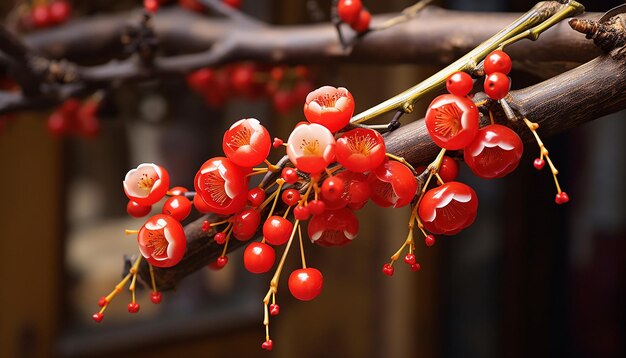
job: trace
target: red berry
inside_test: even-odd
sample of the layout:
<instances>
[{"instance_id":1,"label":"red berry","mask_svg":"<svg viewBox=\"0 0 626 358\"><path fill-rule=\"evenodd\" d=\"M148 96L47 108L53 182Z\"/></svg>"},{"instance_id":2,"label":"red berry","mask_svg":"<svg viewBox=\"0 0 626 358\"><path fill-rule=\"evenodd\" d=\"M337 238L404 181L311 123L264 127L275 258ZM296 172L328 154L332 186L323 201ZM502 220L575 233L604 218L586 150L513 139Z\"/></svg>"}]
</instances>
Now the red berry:
<instances>
[{"instance_id":1,"label":"red berry","mask_svg":"<svg viewBox=\"0 0 626 358\"><path fill-rule=\"evenodd\" d=\"M140 307L141 306L137 303L136 302L134 303L130 302L132 303L129 303L127 309L129 313L136 313L139 311Z\"/></svg>"},{"instance_id":2,"label":"red berry","mask_svg":"<svg viewBox=\"0 0 626 358\"><path fill-rule=\"evenodd\" d=\"M336 176L331 176L324 180L321 189L321 193L324 198L330 201L334 201L340 198L344 191L344 183L342 179Z\"/></svg>"},{"instance_id":3,"label":"red berry","mask_svg":"<svg viewBox=\"0 0 626 358\"><path fill-rule=\"evenodd\" d=\"M501 72L494 72L486 77L484 85L484 91L491 99L495 100L499 100L503 98L508 94L510 87L510 81L509 77L505 74Z\"/></svg>"},{"instance_id":4,"label":"red berry","mask_svg":"<svg viewBox=\"0 0 626 358\"><path fill-rule=\"evenodd\" d=\"M565 192L561 192L557 194L556 195L555 200L556 204L563 204L568 202L569 201L569 197Z\"/></svg>"},{"instance_id":5,"label":"red berry","mask_svg":"<svg viewBox=\"0 0 626 358\"><path fill-rule=\"evenodd\" d=\"M308 268L298 269L293 271L290 275L288 282L288 286L291 293L295 298L304 301L308 301L313 299L321 293L323 285L323 277L320 271L314 268Z\"/></svg>"},{"instance_id":6,"label":"red berry","mask_svg":"<svg viewBox=\"0 0 626 358\"><path fill-rule=\"evenodd\" d=\"M272 102L274 110L279 114L286 114L290 111L294 104L294 99L292 95L288 90L280 89L275 91L272 97Z\"/></svg>"},{"instance_id":7,"label":"red berry","mask_svg":"<svg viewBox=\"0 0 626 358\"><path fill-rule=\"evenodd\" d=\"M297 220L303 221L308 219L309 218L311 214L309 209L310 208L302 205L299 205L293 209L294 218Z\"/></svg>"},{"instance_id":8,"label":"red berry","mask_svg":"<svg viewBox=\"0 0 626 358\"><path fill-rule=\"evenodd\" d=\"M449 76L446 82L446 87L448 92L454 95L463 97L468 95L473 87L473 80L471 76L465 72L459 71Z\"/></svg>"},{"instance_id":9,"label":"red berry","mask_svg":"<svg viewBox=\"0 0 626 358\"><path fill-rule=\"evenodd\" d=\"M286 219L281 216L273 215L266 220L263 226L263 234L267 242L272 245L281 245L287 242L291 236L293 229L293 223Z\"/></svg>"},{"instance_id":10,"label":"red berry","mask_svg":"<svg viewBox=\"0 0 626 358\"><path fill-rule=\"evenodd\" d=\"M295 189L287 189L282 192L281 197L282 201L289 206L293 206L297 204L299 201L301 197L299 191Z\"/></svg>"},{"instance_id":11,"label":"red berry","mask_svg":"<svg viewBox=\"0 0 626 358\"><path fill-rule=\"evenodd\" d=\"M495 50L486 57L484 61L484 70L487 75L497 72L508 74L512 68L512 62L510 57L504 52L500 50Z\"/></svg>"},{"instance_id":12,"label":"red berry","mask_svg":"<svg viewBox=\"0 0 626 358\"><path fill-rule=\"evenodd\" d=\"M202 92L212 87L215 80L215 74L213 70L208 68L203 68L188 74L186 78L188 86L192 89L198 92Z\"/></svg>"},{"instance_id":13,"label":"red berry","mask_svg":"<svg viewBox=\"0 0 626 358\"><path fill-rule=\"evenodd\" d=\"M169 190L167 194L170 195L174 196L179 195L183 195L188 192L188 189L184 187L180 186L177 186L170 189Z\"/></svg>"},{"instance_id":14,"label":"red berry","mask_svg":"<svg viewBox=\"0 0 626 358\"><path fill-rule=\"evenodd\" d=\"M534 167L538 170L540 170L544 167L545 163L545 161L544 160L540 158L536 158L533 163Z\"/></svg>"},{"instance_id":15,"label":"red berry","mask_svg":"<svg viewBox=\"0 0 626 358\"><path fill-rule=\"evenodd\" d=\"M354 22L349 25L357 32L362 33L369 30L370 23L371 21L371 16L370 12L364 9L362 9L359 13L358 19Z\"/></svg>"},{"instance_id":16,"label":"red berry","mask_svg":"<svg viewBox=\"0 0 626 358\"><path fill-rule=\"evenodd\" d=\"M242 1L240 0L223 0L223 3L231 7L236 9L240 9L242 4Z\"/></svg>"},{"instance_id":17,"label":"red berry","mask_svg":"<svg viewBox=\"0 0 626 358\"><path fill-rule=\"evenodd\" d=\"M346 23L350 24L358 20L360 11L362 10L362 4L361 0L339 0L337 7L337 13L341 20Z\"/></svg>"},{"instance_id":18,"label":"red berry","mask_svg":"<svg viewBox=\"0 0 626 358\"><path fill-rule=\"evenodd\" d=\"M92 318L95 322L100 323L103 319L104 317L102 313L97 312L92 315Z\"/></svg>"},{"instance_id":19,"label":"red berry","mask_svg":"<svg viewBox=\"0 0 626 358\"><path fill-rule=\"evenodd\" d=\"M53 112L50 116L47 121L47 129L53 136L57 137L61 137L70 134L72 125L70 120L64 113L57 111L58 112Z\"/></svg>"},{"instance_id":20,"label":"red berry","mask_svg":"<svg viewBox=\"0 0 626 358\"><path fill-rule=\"evenodd\" d=\"M273 266L275 259L275 251L270 245L258 242L253 242L247 246L244 252L243 257L244 266L249 272L257 274L268 272Z\"/></svg>"},{"instance_id":21,"label":"red berry","mask_svg":"<svg viewBox=\"0 0 626 358\"><path fill-rule=\"evenodd\" d=\"M181 221L183 220L190 214L192 207L191 201L184 196L180 195L176 195L169 198L164 204L162 209L162 213L174 217L176 220Z\"/></svg>"},{"instance_id":22,"label":"red berry","mask_svg":"<svg viewBox=\"0 0 626 358\"><path fill-rule=\"evenodd\" d=\"M272 144L275 149L276 149L282 146L284 142L282 139L275 137Z\"/></svg>"},{"instance_id":23,"label":"red berry","mask_svg":"<svg viewBox=\"0 0 626 358\"><path fill-rule=\"evenodd\" d=\"M210 223L206 220L204 221L203 221L201 229L203 232L209 231L208 230L210 227Z\"/></svg>"},{"instance_id":24,"label":"red berry","mask_svg":"<svg viewBox=\"0 0 626 358\"><path fill-rule=\"evenodd\" d=\"M424 240L426 246L431 247L435 244L436 241L434 236L432 235L427 235Z\"/></svg>"},{"instance_id":25,"label":"red berry","mask_svg":"<svg viewBox=\"0 0 626 358\"><path fill-rule=\"evenodd\" d=\"M69 18L71 11L71 7L67 1L58 0L52 2L49 6L49 10L50 16L52 23L57 24L63 23Z\"/></svg>"},{"instance_id":26,"label":"red berry","mask_svg":"<svg viewBox=\"0 0 626 358\"><path fill-rule=\"evenodd\" d=\"M455 180L458 174L459 168L457 161L452 158L448 156L444 156L438 173L444 182L453 181Z\"/></svg>"},{"instance_id":27,"label":"red berry","mask_svg":"<svg viewBox=\"0 0 626 358\"><path fill-rule=\"evenodd\" d=\"M248 199L247 199L251 206L256 208L257 207L261 205L265 199L266 195L264 190L258 187L249 190L248 193Z\"/></svg>"},{"instance_id":28,"label":"red berry","mask_svg":"<svg viewBox=\"0 0 626 358\"><path fill-rule=\"evenodd\" d=\"M138 218L143 217L149 214L151 211L152 206L150 205L146 205L148 206L141 205L131 200L127 203L127 207L126 209L128 214L133 217Z\"/></svg>"},{"instance_id":29,"label":"red berry","mask_svg":"<svg viewBox=\"0 0 626 358\"><path fill-rule=\"evenodd\" d=\"M394 269L392 265L388 263L387 263L383 265L382 271L385 275L390 276L392 276L393 275L395 270Z\"/></svg>"},{"instance_id":30,"label":"red berry","mask_svg":"<svg viewBox=\"0 0 626 358\"><path fill-rule=\"evenodd\" d=\"M277 304L270 304L269 309L269 311L270 315L275 316L279 314L280 310L279 305Z\"/></svg>"},{"instance_id":31,"label":"red berry","mask_svg":"<svg viewBox=\"0 0 626 358\"><path fill-rule=\"evenodd\" d=\"M235 65L230 72L230 76L231 86L237 93L248 96L253 96L256 91L254 79L256 70L256 66L249 63Z\"/></svg>"},{"instance_id":32,"label":"red berry","mask_svg":"<svg viewBox=\"0 0 626 358\"><path fill-rule=\"evenodd\" d=\"M416 258L414 254L410 253L407 253L404 258L404 262L409 265L412 265L416 263Z\"/></svg>"},{"instance_id":33,"label":"red berry","mask_svg":"<svg viewBox=\"0 0 626 358\"><path fill-rule=\"evenodd\" d=\"M421 265L419 263L415 263L410 266L410 270L413 272L419 271L421 269Z\"/></svg>"},{"instance_id":34,"label":"red berry","mask_svg":"<svg viewBox=\"0 0 626 358\"><path fill-rule=\"evenodd\" d=\"M217 244L221 245L225 243L226 239L226 234L223 232L219 232L214 235L214 240Z\"/></svg>"},{"instance_id":35,"label":"red berry","mask_svg":"<svg viewBox=\"0 0 626 358\"><path fill-rule=\"evenodd\" d=\"M160 303L162 299L162 295L161 292L157 291L152 291L154 292L151 292L150 298L153 304L158 304Z\"/></svg>"},{"instance_id":36,"label":"red berry","mask_svg":"<svg viewBox=\"0 0 626 358\"><path fill-rule=\"evenodd\" d=\"M52 17L51 19L49 8L46 4L40 4L42 5L37 5L32 8L31 13L31 18L34 26L38 28L42 28L51 25Z\"/></svg>"},{"instance_id":37,"label":"red berry","mask_svg":"<svg viewBox=\"0 0 626 358\"><path fill-rule=\"evenodd\" d=\"M257 210L248 208L243 210L236 214L232 218L232 232L234 237L238 240L242 241L246 241L250 240L254 236L258 229L261 220L261 216Z\"/></svg>"},{"instance_id":38,"label":"red berry","mask_svg":"<svg viewBox=\"0 0 626 358\"><path fill-rule=\"evenodd\" d=\"M221 268L225 267L228 262L228 257L226 256L221 256L217 258L216 262L216 266L221 269Z\"/></svg>"},{"instance_id":39,"label":"red berry","mask_svg":"<svg viewBox=\"0 0 626 358\"><path fill-rule=\"evenodd\" d=\"M309 210L312 215L319 215L323 213L326 209L326 207L323 201L319 200L312 200L310 201L309 201L307 206Z\"/></svg>"},{"instance_id":40,"label":"red berry","mask_svg":"<svg viewBox=\"0 0 626 358\"><path fill-rule=\"evenodd\" d=\"M144 0L143 3L145 10L151 13L156 13L159 8L159 4L158 0Z\"/></svg>"},{"instance_id":41,"label":"red berry","mask_svg":"<svg viewBox=\"0 0 626 358\"><path fill-rule=\"evenodd\" d=\"M273 347L273 343L271 339L268 340L262 343L261 347L265 350L271 351Z\"/></svg>"},{"instance_id":42,"label":"red berry","mask_svg":"<svg viewBox=\"0 0 626 358\"><path fill-rule=\"evenodd\" d=\"M286 181L285 182L289 184L293 184L297 182L299 178L297 171L295 168L288 167L284 167L281 173L281 178Z\"/></svg>"},{"instance_id":43,"label":"red berry","mask_svg":"<svg viewBox=\"0 0 626 358\"><path fill-rule=\"evenodd\" d=\"M108 304L108 303L105 296L103 296L99 299L98 304L98 306L103 307Z\"/></svg>"}]
</instances>

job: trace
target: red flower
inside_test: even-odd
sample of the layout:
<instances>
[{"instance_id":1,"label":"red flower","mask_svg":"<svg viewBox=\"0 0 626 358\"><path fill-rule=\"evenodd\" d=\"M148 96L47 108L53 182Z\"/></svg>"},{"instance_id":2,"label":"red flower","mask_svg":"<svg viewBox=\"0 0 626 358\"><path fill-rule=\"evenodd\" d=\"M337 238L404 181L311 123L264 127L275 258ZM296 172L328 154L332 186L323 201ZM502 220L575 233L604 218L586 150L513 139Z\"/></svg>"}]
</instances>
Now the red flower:
<instances>
[{"instance_id":1,"label":"red flower","mask_svg":"<svg viewBox=\"0 0 626 358\"><path fill-rule=\"evenodd\" d=\"M247 198L247 181L244 173L240 168L225 157L216 157L206 161L197 173L194 180L194 187L197 193L194 199L194 205L198 211L205 213L211 212L222 215L231 215L241 210L245 206Z\"/></svg>"},{"instance_id":2,"label":"red flower","mask_svg":"<svg viewBox=\"0 0 626 358\"><path fill-rule=\"evenodd\" d=\"M145 206L153 205L165 196L170 184L168 172L160 166L152 163L142 163L137 168L129 171L124 178L123 185L125 193L130 200L135 202L140 205Z\"/></svg>"}]
</instances>

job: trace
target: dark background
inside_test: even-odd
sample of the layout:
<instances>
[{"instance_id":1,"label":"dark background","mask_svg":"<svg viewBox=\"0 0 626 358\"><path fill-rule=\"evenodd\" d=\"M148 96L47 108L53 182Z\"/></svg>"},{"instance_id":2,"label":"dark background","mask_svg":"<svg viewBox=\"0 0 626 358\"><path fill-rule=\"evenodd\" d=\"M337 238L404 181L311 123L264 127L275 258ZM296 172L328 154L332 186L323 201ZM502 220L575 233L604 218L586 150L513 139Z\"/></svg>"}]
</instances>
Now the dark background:
<instances>
[{"instance_id":1,"label":"dark background","mask_svg":"<svg viewBox=\"0 0 626 358\"><path fill-rule=\"evenodd\" d=\"M357 240L343 249L329 249L307 246L307 261L325 273L324 294L312 302L296 302L282 286L278 295L282 313L272 320L273 353L259 349L264 337L261 300L270 277L247 274L235 253L225 271L203 270L186 279L175 292L167 293L161 306L152 305L144 291L139 293L140 313L132 316L124 311L130 295L124 292L113 302L101 326L90 321L99 297L111 291L123 269L123 255L136 253L135 240L122 234L125 228L138 228L143 221L127 219L120 182L127 170L141 162L157 161L169 169L174 185L191 186L191 179L202 161L219 153L220 134L236 119L254 116L268 126L272 135L285 137L302 115L297 109L285 117L274 114L268 101L233 101L217 112L206 107L201 98L187 91L183 79L171 79L166 82L127 86L115 92L112 99L117 114L103 117L103 133L97 140L54 140L45 133L46 113L25 113L0 135L0 307L0 357L95 356L171 357L175 355L221 357L275 356L280 357L618 357L626 355L626 210L624 202L626 113L615 114L546 141L571 201L566 206L553 205L554 185L548 171L537 172L531 165L539 150L529 143L519 169L507 178L488 181L474 178L463 164L460 180L476 188L480 201L479 215L473 227L454 237L441 237L433 248L417 245L422 271L414 274L399 264L392 279L381 274L380 267L406 236L407 210L380 209L370 204L360 213L361 229ZM346 85L352 92L361 111L399 92L435 71L437 67L343 65L316 69L319 84ZM306 9L308 3L328 10L329 1L244 0L244 10L274 24L293 24L311 21ZM473 11L526 11L534 1L456 1L439 2L445 7ZM74 1L79 12L92 13L127 8L139 2ZM364 0L373 13L398 11L412 2L396 0L381 2ZM620 1L584 1L588 11L607 11ZM523 87L541 79L519 72L513 72L513 87ZM295 268L298 259L293 254L287 268ZM5 12L11 4L7 1L0 5Z\"/></svg>"}]
</instances>

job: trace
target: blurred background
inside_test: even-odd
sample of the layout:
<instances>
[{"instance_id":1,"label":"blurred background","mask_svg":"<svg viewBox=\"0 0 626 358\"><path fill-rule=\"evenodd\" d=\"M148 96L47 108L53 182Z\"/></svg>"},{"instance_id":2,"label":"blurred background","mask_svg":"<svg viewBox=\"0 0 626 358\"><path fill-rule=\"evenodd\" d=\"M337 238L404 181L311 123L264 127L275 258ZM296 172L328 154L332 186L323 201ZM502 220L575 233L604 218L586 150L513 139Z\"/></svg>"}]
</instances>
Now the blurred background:
<instances>
[{"instance_id":1,"label":"blurred background","mask_svg":"<svg viewBox=\"0 0 626 358\"><path fill-rule=\"evenodd\" d=\"M283 281L278 297L282 313L270 321L274 348L270 354L259 348L264 338L261 301L271 276L249 274L242 266L239 253L233 253L225 270L202 270L184 280L175 292L166 292L160 305L151 304L146 290L139 292L140 313L132 316L125 311L131 295L123 291L108 308L105 319L99 326L90 319L100 297L107 294L122 277L125 256L137 253L135 239L124 235L124 229L139 228L144 221L127 217L121 181L127 170L142 162L157 162L169 170L173 185L192 187L192 178L201 163L220 152L222 132L237 118L258 117L274 136L286 138L294 123L303 118L298 106L285 114L277 114L269 100L235 99L216 109L208 106L204 98L188 90L183 78L125 86L108 95L101 115L102 131L96 139L75 138L55 139L45 131L46 112L20 113L0 134L0 357L154 357L189 356L248 357L264 356L287 357L621 357L626 356L626 165L626 112L603 118L546 141L571 201L565 207L553 205L554 187L549 173L532 168L538 149L528 144L519 169L504 179L487 181L475 178L463 164L460 180L475 188L481 201L475 225L454 237L442 237L429 249L418 238L417 255L423 270L414 274L400 263L391 279L379 271L405 237L408 210L380 209L370 204L358 213L361 225L359 237L347 247L332 249L307 245L307 260L325 275L324 294L310 302L298 302L290 296ZM360 111L402 91L439 68L435 67L346 65L311 67L315 85L329 84L349 87ZM243 0L243 10L275 25L314 22L325 17L331 1ZM479 11L526 11L534 1L451 0L437 4L452 9ZM73 2L77 12L95 14L138 6L138 1L107 1ZM373 13L399 11L412 1L363 1ZM606 11L621 1L582 1L589 11ZM524 87L541 79L519 72L512 73L513 87ZM0 5L3 15L14 4L4 0ZM298 255L292 255L286 268L296 268Z\"/></svg>"}]
</instances>

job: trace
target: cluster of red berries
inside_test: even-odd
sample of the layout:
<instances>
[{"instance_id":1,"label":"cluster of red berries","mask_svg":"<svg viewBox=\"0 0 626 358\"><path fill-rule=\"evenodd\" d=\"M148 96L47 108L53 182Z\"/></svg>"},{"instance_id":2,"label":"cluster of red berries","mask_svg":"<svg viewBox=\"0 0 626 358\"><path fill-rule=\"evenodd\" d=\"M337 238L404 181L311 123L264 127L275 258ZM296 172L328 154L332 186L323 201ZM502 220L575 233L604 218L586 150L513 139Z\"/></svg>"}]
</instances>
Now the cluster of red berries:
<instances>
[{"instance_id":1,"label":"cluster of red berries","mask_svg":"<svg viewBox=\"0 0 626 358\"><path fill-rule=\"evenodd\" d=\"M50 2L44 1L37 2L37 4L32 6L29 13L24 16L22 20L23 25L27 28L45 28L55 26L63 23L67 21L71 15L72 9L71 5L66 0L54 0Z\"/></svg>"},{"instance_id":2,"label":"cluster of red berries","mask_svg":"<svg viewBox=\"0 0 626 358\"><path fill-rule=\"evenodd\" d=\"M229 99L239 97L250 99L256 99L264 97L270 97L275 111L280 114L285 114L295 107L302 104L308 94L313 88L310 71L304 66L288 67L280 66L268 68L251 63L243 63L224 67L220 69L204 68L190 73L187 77L187 82L190 88L203 96L209 105L216 108L223 106Z\"/></svg>"},{"instance_id":3,"label":"cluster of red berries","mask_svg":"<svg viewBox=\"0 0 626 358\"><path fill-rule=\"evenodd\" d=\"M204 12L205 6L200 2L196 0L178 0L178 4L182 7L189 10L197 12ZM173 1L171 0L144 0L143 3L144 7L148 12L152 13L156 13L162 4L163 5ZM242 0L222 0L223 3L231 7L236 9L240 9L242 5Z\"/></svg>"},{"instance_id":4,"label":"cluster of red berries","mask_svg":"<svg viewBox=\"0 0 626 358\"><path fill-rule=\"evenodd\" d=\"M48 117L47 124L48 131L55 137L62 137L72 135L78 135L87 138L92 138L97 136L100 131L100 121L97 116L98 111L100 107L100 101L95 99L89 99L82 103L79 100L71 98L63 102L61 106Z\"/></svg>"},{"instance_id":5,"label":"cluster of red berries","mask_svg":"<svg viewBox=\"0 0 626 358\"><path fill-rule=\"evenodd\" d=\"M371 14L367 9L363 7L361 0L339 0L337 4L337 13L340 19L351 27L355 31L361 33L369 30L371 19Z\"/></svg>"}]
</instances>

